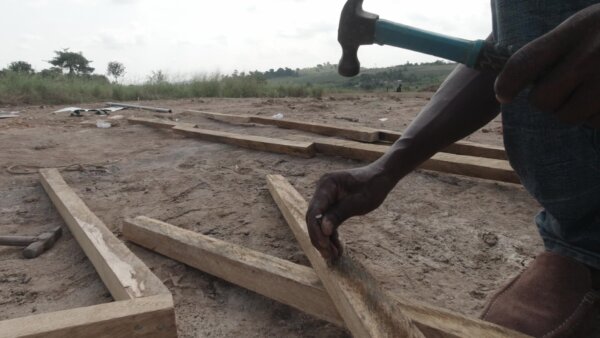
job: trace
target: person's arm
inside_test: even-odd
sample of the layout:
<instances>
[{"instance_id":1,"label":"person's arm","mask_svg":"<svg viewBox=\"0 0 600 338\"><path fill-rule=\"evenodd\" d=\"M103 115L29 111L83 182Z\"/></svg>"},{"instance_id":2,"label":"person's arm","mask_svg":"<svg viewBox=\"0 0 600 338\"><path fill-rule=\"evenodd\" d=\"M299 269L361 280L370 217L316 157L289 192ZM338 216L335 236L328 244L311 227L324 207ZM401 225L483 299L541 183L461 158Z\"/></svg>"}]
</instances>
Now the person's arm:
<instances>
[{"instance_id":1,"label":"person's arm","mask_svg":"<svg viewBox=\"0 0 600 338\"><path fill-rule=\"evenodd\" d=\"M499 114L499 104L495 98L494 87L495 76L470 69L459 65L448 78L418 116L410 125L399 140L379 159L364 167L326 174L320 179L315 193L310 203L306 217L309 233L313 244L325 259L335 259L343 252L338 239L337 229L340 224L350 217L365 214L377 208L383 201L398 181L440 150L472 133L486 124Z\"/></svg>"}]
</instances>

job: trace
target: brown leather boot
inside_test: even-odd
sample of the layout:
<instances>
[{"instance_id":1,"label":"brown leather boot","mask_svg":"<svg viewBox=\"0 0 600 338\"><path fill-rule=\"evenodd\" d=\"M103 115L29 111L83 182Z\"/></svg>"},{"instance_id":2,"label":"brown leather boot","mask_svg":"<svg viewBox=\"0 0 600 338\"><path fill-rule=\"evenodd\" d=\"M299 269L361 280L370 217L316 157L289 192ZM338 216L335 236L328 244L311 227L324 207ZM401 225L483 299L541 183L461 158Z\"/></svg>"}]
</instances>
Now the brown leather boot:
<instances>
[{"instance_id":1,"label":"brown leather boot","mask_svg":"<svg viewBox=\"0 0 600 338\"><path fill-rule=\"evenodd\" d=\"M600 300L600 292L593 290L591 271L588 267L570 258L549 252L545 252L537 257L531 265L493 297L483 313L481 319L536 337L552 338L559 337L589 337L589 330L593 329L593 323Z\"/></svg>"}]
</instances>

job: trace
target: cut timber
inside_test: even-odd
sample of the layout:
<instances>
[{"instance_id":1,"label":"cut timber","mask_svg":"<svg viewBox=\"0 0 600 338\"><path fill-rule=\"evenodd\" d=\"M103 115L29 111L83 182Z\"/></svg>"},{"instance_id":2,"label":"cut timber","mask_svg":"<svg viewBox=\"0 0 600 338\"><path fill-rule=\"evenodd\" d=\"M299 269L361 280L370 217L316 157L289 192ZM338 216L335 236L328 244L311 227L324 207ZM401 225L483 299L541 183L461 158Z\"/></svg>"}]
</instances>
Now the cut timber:
<instances>
[{"instance_id":1,"label":"cut timber","mask_svg":"<svg viewBox=\"0 0 600 338\"><path fill-rule=\"evenodd\" d=\"M122 233L130 241L195 268L298 309L318 318L343 326L343 322L335 310L328 296L324 291L318 278L310 268L294 264L284 260L206 236L159 221L144 217L138 217L133 219L126 220L123 226Z\"/></svg>"},{"instance_id":2,"label":"cut timber","mask_svg":"<svg viewBox=\"0 0 600 338\"><path fill-rule=\"evenodd\" d=\"M17 337L40 338L88 337L124 338L133 337L148 337L173 338L177 336L173 311L173 303L171 295L160 295L131 300L121 301L80 308L30 316L22 318L0 321L0 338L13 338Z\"/></svg>"},{"instance_id":3,"label":"cut timber","mask_svg":"<svg viewBox=\"0 0 600 338\"><path fill-rule=\"evenodd\" d=\"M186 125L190 127L194 127L196 125L190 124L180 123L172 121L161 119L144 118L136 117L132 117L127 119L130 124L141 125L161 129L171 129L174 127L179 126Z\"/></svg>"},{"instance_id":4,"label":"cut timber","mask_svg":"<svg viewBox=\"0 0 600 338\"><path fill-rule=\"evenodd\" d=\"M481 157L502 160L507 160L507 155L505 149L502 147L490 145L476 143L465 141L459 141L442 150L443 152L461 155ZM386 142L394 142L401 137L401 133L395 132L394 131L380 130L379 133L379 141Z\"/></svg>"},{"instance_id":5,"label":"cut timber","mask_svg":"<svg viewBox=\"0 0 600 338\"><path fill-rule=\"evenodd\" d=\"M57 169L44 169L40 170L42 185L77 241L95 268L97 272L115 300L126 300L157 295L170 295L169 291L141 260L134 255L121 241L117 239L101 220L91 212L85 204L65 182Z\"/></svg>"},{"instance_id":6,"label":"cut timber","mask_svg":"<svg viewBox=\"0 0 600 338\"><path fill-rule=\"evenodd\" d=\"M493 180L512 183L520 183L519 178L510 166L507 161L486 158L442 153L437 153L419 167L423 169L455 174ZM340 156L353 159L365 161L373 161L379 158L388 150L389 146L370 144L334 139L315 139L316 152L334 156Z\"/></svg>"},{"instance_id":7,"label":"cut timber","mask_svg":"<svg viewBox=\"0 0 600 338\"><path fill-rule=\"evenodd\" d=\"M238 115L218 113L212 112L193 110L185 110L184 113L192 113L212 120L224 122L234 124L240 124L251 123L249 115Z\"/></svg>"},{"instance_id":8,"label":"cut timber","mask_svg":"<svg viewBox=\"0 0 600 338\"><path fill-rule=\"evenodd\" d=\"M346 253L333 268L329 268L318 252L312 245L309 237L305 220L307 205L304 199L281 175L269 175L267 179L270 192L318 276L321 280L336 308L354 337L424 337L421 331L405 316L400 308L394 305L389 295L380 288L377 283L368 272Z\"/></svg>"},{"instance_id":9,"label":"cut timber","mask_svg":"<svg viewBox=\"0 0 600 338\"><path fill-rule=\"evenodd\" d=\"M343 127L335 126L330 124L314 123L296 120L284 119L279 119L256 116L250 116L250 122L276 126L281 128L299 130L327 136L333 136L346 138L352 140L364 142L376 142L379 138L379 131L371 128L355 127Z\"/></svg>"},{"instance_id":10,"label":"cut timber","mask_svg":"<svg viewBox=\"0 0 600 338\"><path fill-rule=\"evenodd\" d=\"M239 115L209 112L194 110L188 110L184 112L188 112L198 114L206 118L227 123L236 124L253 123L276 126L281 128L299 130L327 136L335 136L357 141L370 143L379 142L394 142L401 137L401 133L397 132L366 127L347 127L335 126L330 124L316 123L290 119L279 119L250 115ZM443 152L461 155L472 156L503 160L507 160L507 155L503 147L481 144L465 141L459 141L447 147Z\"/></svg>"},{"instance_id":11,"label":"cut timber","mask_svg":"<svg viewBox=\"0 0 600 338\"><path fill-rule=\"evenodd\" d=\"M105 103L109 106L114 107L132 108L137 109L146 110L164 113L172 113L171 109L160 108L144 106L129 104L109 102Z\"/></svg>"},{"instance_id":12,"label":"cut timber","mask_svg":"<svg viewBox=\"0 0 600 338\"><path fill-rule=\"evenodd\" d=\"M255 150L286 154L308 158L312 158L315 154L313 144L309 142L293 141L257 136L240 134L181 126L177 126L172 129L178 133L188 136L197 138L208 141L229 144Z\"/></svg>"},{"instance_id":13,"label":"cut timber","mask_svg":"<svg viewBox=\"0 0 600 338\"><path fill-rule=\"evenodd\" d=\"M298 309L318 318L323 319L339 326L344 326L343 322L319 278L312 268L307 267L187 230L153 219L141 216L126 221L123 227L123 234L128 240L195 268ZM526 337L498 326L478 320L465 317L449 311L407 300L397 300L398 305L406 316L412 320L429 337L495 338Z\"/></svg>"}]
</instances>

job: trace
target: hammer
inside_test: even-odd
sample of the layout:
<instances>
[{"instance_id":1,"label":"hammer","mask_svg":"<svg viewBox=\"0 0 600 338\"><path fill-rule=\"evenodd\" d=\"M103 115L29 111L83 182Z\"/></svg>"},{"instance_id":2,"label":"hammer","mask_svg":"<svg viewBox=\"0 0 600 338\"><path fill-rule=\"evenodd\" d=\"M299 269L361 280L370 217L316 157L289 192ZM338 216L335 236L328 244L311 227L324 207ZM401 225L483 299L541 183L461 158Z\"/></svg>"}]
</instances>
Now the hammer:
<instances>
[{"instance_id":1,"label":"hammer","mask_svg":"<svg viewBox=\"0 0 600 338\"><path fill-rule=\"evenodd\" d=\"M23 254L24 257L29 259L38 257L43 253L53 247L55 243L62 234L62 227L57 227L49 231L36 236L0 236L0 246L12 246L25 247Z\"/></svg>"},{"instance_id":2,"label":"hammer","mask_svg":"<svg viewBox=\"0 0 600 338\"><path fill-rule=\"evenodd\" d=\"M376 15L363 10L363 0L348 0L342 11L338 31L338 40L342 48L343 52L338 68L339 75L350 77L357 75L360 71L360 63L357 55L360 45L371 45L375 43L382 45L390 45L436 56L463 64L469 67L488 72L499 73L510 56L509 51L487 40L479 40L471 41L431 32L381 19Z\"/></svg>"}]
</instances>

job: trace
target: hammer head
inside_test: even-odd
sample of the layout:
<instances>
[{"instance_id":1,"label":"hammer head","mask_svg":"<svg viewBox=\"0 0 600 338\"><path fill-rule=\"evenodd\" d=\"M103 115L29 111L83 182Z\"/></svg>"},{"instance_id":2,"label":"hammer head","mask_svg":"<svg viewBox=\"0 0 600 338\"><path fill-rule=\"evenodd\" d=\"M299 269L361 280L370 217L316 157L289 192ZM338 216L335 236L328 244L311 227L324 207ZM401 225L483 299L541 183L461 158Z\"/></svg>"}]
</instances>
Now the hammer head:
<instances>
[{"instance_id":1,"label":"hammer head","mask_svg":"<svg viewBox=\"0 0 600 338\"><path fill-rule=\"evenodd\" d=\"M363 0L348 0L343 9L341 15L338 32L338 40L342 48L343 53L338 68L339 75L350 77L357 75L360 71L360 63L357 56L358 48L362 45L369 45L375 43L375 37L376 23L380 16L366 12L362 9Z\"/></svg>"},{"instance_id":2,"label":"hammer head","mask_svg":"<svg viewBox=\"0 0 600 338\"><path fill-rule=\"evenodd\" d=\"M23 252L23 256L28 259L35 258L39 256L46 251L53 247L56 242L62 234L62 227L56 227L51 231L41 234L37 236L36 240L26 247Z\"/></svg>"}]
</instances>

